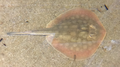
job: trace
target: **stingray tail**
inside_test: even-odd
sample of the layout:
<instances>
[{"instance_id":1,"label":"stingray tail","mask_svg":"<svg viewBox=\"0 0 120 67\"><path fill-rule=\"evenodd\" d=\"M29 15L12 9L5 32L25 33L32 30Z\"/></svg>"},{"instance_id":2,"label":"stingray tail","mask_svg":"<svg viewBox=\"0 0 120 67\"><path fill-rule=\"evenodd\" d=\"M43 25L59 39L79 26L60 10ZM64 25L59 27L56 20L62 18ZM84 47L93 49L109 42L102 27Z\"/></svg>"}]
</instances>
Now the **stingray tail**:
<instances>
[{"instance_id":1,"label":"stingray tail","mask_svg":"<svg viewBox=\"0 0 120 67\"><path fill-rule=\"evenodd\" d=\"M31 32L32 31L28 32L8 32L7 35L45 35L56 34L54 33L49 33L41 31L37 31Z\"/></svg>"}]
</instances>

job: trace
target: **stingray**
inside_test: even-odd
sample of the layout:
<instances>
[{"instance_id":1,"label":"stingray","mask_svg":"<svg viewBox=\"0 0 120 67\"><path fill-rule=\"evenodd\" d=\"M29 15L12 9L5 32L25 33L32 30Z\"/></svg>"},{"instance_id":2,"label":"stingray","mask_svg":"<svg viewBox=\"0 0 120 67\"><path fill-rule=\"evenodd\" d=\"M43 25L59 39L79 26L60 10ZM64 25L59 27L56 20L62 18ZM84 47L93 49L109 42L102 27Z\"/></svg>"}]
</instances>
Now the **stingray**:
<instances>
[{"instance_id":1,"label":"stingray","mask_svg":"<svg viewBox=\"0 0 120 67\"><path fill-rule=\"evenodd\" d=\"M99 46L103 40L106 34L106 31L102 24L99 20L97 16L91 11L86 9L78 8L74 8L76 9L72 9L60 15L53 20L51 21L47 24L46 28L34 31L24 32L10 32L6 34L11 35L46 35L46 39L49 44L54 48L65 55L66 56L73 59L85 59L93 55L96 51Z\"/></svg>"}]
</instances>

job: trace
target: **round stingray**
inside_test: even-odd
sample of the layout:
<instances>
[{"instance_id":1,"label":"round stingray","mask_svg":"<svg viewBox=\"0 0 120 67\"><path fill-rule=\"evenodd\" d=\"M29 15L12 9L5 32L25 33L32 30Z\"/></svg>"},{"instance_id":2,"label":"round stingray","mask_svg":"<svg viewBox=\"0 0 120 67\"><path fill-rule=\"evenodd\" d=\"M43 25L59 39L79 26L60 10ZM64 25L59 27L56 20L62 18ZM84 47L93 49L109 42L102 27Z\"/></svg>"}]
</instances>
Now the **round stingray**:
<instances>
[{"instance_id":1,"label":"round stingray","mask_svg":"<svg viewBox=\"0 0 120 67\"><path fill-rule=\"evenodd\" d=\"M57 50L64 54L65 55L70 58L77 59L85 59L89 57L94 54L96 50L104 38L106 34L105 28L104 28L102 24L99 20L98 18L92 11L84 9L78 8L74 9L73 9L66 12L60 15L49 23L48 23L46 27L49 28L53 29L54 32L55 30L55 36L53 37L52 35L48 35L46 38L49 43ZM52 39L52 43L51 41Z\"/></svg>"}]
</instances>

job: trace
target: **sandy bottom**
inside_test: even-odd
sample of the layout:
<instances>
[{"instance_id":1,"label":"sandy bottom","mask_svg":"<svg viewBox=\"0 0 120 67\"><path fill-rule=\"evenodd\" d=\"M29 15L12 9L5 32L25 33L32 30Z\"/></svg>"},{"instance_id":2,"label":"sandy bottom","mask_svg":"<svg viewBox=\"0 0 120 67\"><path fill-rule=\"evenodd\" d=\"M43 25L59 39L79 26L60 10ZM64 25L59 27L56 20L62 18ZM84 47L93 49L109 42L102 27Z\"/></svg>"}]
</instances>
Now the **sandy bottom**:
<instances>
[{"instance_id":1,"label":"sandy bottom","mask_svg":"<svg viewBox=\"0 0 120 67\"><path fill-rule=\"evenodd\" d=\"M120 66L120 48L120 21L120 7L120 0L108 0L110 1L104 0L57 0L58 1L52 0L39 0L41 1L35 0L11 0L5 1L7 0L1 0L0 3L0 67L72 67L70 66L77 67L116 67ZM88 9L94 12L99 18L105 28L107 32L106 36L102 43L97 50L94 55L87 59L78 61L74 61L71 59L65 56L61 53L57 51L46 41L45 36L9 36L5 34L8 32L21 32L34 30L38 30L42 28L45 28L47 23L48 23L60 14L66 11L77 7ZM108 10L106 10L106 7L108 7Z\"/></svg>"}]
</instances>

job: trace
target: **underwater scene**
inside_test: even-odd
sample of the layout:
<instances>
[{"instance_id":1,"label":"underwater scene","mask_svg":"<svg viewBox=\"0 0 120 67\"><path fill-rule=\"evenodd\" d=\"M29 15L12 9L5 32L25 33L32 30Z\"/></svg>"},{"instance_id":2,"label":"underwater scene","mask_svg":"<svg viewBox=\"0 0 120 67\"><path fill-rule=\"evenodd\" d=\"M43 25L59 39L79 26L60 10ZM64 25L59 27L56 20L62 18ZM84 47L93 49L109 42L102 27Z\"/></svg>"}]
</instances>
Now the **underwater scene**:
<instances>
[{"instance_id":1,"label":"underwater scene","mask_svg":"<svg viewBox=\"0 0 120 67\"><path fill-rule=\"evenodd\" d=\"M1 0L0 3L0 67L119 67L120 65L120 48L120 16L120 0L66 0L23 0L25 1L19 0Z\"/></svg>"}]
</instances>

